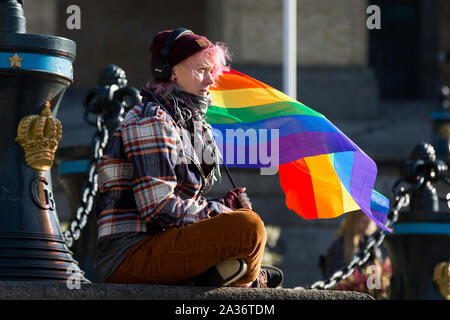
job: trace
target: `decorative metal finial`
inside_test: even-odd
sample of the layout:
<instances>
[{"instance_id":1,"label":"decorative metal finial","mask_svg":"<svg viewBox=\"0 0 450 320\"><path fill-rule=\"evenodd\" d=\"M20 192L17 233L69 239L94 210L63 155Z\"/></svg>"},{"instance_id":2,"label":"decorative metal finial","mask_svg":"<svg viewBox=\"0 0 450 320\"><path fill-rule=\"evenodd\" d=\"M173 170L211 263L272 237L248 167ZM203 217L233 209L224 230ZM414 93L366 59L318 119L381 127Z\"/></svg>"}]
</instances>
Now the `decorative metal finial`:
<instances>
[{"instance_id":1,"label":"decorative metal finial","mask_svg":"<svg viewBox=\"0 0 450 320\"><path fill-rule=\"evenodd\" d=\"M84 119L90 125L96 126L98 121L89 120L89 114L97 115L102 113L104 123L108 125L111 131L119 122L123 120L123 115L136 104L140 103L141 99L139 91L133 87L127 86L127 81L125 71L117 65L111 64L102 69L99 76L98 87L89 90L83 102L85 108Z\"/></svg>"},{"instance_id":2,"label":"decorative metal finial","mask_svg":"<svg viewBox=\"0 0 450 320\"><path fill-rule=\"evenodd\" d=\"M434 181L445 180L448 170L448 166L444 161L436 159L436 153L434 147L429 143L423 142L415 146L411 154L411 160L406 161L401 170L403 176L408 183L416 183L421 176L427 181Z\"/></svg>"},{"instance_id":3,"label":"decorative metal finial","mask_svg":"<svg viewBox=\"0 0 450 320\"><path fill-rule=\"evenodd\" d=\"M24 15L23 8L23 0L0 0L0 32L26 33L26 19Z\"/></svg>"},{"instance_id":4,"label":"decorative metal finial","mask_svg":"<svg viewBox=\"0 0 450 320\"><path fill-rule=\"evenodd\" d=\"M114 84L120 86L118 87L123 87L127 86L127 80L125 71L120 67L116 65L111 64L102 69L99 75L98 84L99 86L112 85Z\"/></svg>"}]
</instances>

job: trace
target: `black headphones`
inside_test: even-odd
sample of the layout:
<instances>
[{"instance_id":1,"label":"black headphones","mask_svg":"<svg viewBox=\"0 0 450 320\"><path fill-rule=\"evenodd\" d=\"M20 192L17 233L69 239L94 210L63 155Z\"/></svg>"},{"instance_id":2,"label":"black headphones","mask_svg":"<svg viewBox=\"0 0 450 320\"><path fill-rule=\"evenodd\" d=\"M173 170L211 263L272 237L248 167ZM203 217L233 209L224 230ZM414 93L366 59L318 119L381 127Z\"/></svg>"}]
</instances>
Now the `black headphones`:
<instances>
[{"instance_id":1,"label":"black headphones","mask_svg":"<svg viewBox=\"0 0 450 320\"><path fill-rule=\"evenodd\" d=\"M162 81L166 81L169 80L172 72L172 66L168 60L168 57L171 49L175 43L177 39L178 39L184 35L193 33L192 31L185 28L175 28L169 35L164 46L161 51L158 59L153 62L151 68L152 73L155 79Z\"/></svg>"}]
</instances>

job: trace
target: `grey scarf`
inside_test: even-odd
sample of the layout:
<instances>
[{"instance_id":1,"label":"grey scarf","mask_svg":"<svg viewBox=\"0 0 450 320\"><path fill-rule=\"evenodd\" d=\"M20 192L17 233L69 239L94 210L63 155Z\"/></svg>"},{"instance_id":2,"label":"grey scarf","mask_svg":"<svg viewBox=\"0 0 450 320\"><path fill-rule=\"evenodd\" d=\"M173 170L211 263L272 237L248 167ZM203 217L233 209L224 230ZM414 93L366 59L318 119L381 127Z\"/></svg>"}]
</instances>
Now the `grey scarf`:
<instances>
[{"instance_id":1,"label":"grey scarf","mask_svg":"<svg viewBox=\"0 0 450 320\"><path fill-rule=\"evenodd\" d=\"M208 164L214 165L213 181L221 182L220 163L222 158L213 136L211 125L206 122L206 112L209 106L211 106L212 102L210 93L206 96L195 95L180 91L177 90L170 94L176 116L180 125L190 131L193 136L195 153L196 152L199 160L204 161Z\"/></svg>"}]
</instances>

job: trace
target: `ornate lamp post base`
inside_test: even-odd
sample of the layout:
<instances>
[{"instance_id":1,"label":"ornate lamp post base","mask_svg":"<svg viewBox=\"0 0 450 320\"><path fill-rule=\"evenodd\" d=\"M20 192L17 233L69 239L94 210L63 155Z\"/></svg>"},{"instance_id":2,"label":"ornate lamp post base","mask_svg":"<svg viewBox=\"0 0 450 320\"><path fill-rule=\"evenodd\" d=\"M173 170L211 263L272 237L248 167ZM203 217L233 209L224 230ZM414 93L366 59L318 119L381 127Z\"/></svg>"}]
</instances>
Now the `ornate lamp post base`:
<instances>
[{"instance_id":1,"label":"ornate lamp post base","mask_svg":"<svg viewBox=\"0 0 450 320\"><path fill-rule=\"evenodd\" d=\"M75 275L82 282L88 282L68 248L60 229L52 188L51 176L49 170L53 164L54 156L61 134L61 126L56 117L56 109L66 89L73 82L72 64L75 58L76 46L73 41L58 37L27 34L21 1L11 0L0 0L0 105L0 118L2 122L0 129L0 202L0 280L47 281L66 281Z\"/></svg>"}]
</instances>

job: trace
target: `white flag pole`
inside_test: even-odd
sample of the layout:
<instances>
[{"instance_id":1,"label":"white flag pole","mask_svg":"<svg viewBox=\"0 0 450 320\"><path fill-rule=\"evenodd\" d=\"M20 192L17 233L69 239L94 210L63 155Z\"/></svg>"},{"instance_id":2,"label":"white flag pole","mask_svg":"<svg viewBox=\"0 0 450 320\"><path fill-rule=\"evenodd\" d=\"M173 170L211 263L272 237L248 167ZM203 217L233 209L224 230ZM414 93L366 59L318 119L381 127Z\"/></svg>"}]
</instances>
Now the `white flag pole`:
<instances>
[{"instance_id":1,"label":"white flag pole","mask_svg":"<svg viewBox=\"0 0 450 320\"><path fill-rule=\"evenodd\" d=\"M297 34L297 0L283 0L283 91L293 99L297 99L297 40L296 42Z\"/></svg>"}]
</instances>

